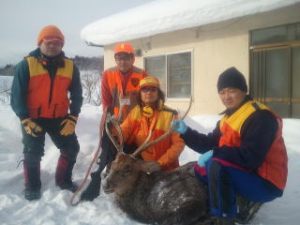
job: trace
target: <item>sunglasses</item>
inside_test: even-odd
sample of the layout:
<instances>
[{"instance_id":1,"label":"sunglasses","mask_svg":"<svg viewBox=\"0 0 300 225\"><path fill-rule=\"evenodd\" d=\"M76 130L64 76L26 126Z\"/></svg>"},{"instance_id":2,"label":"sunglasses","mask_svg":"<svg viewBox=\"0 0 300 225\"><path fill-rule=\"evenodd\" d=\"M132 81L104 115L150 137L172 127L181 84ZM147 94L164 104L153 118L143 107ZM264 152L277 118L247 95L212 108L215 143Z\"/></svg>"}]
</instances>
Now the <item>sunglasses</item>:
<instances>
[{"instance_id":1,"label":"sunglasses","mask_svg":"<svg viewBox=\"0 0 300 225\"><path fill-rule=\"evenodd\" d=\"M141 91L145 93L148 92L156 92L157 90L157 88L155 87L144 87L140 89L142 90Z\"/></svg>"}]
</instances>

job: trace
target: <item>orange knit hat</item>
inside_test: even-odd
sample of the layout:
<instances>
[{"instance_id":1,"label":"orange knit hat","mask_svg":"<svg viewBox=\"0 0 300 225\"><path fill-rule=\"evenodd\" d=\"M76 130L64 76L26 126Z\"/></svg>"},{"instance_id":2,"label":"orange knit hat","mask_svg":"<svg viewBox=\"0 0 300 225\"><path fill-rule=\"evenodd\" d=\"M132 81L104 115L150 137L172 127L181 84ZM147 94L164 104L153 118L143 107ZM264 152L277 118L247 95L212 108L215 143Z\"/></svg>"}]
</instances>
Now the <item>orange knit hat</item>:
<instances>
[{"instance_id":1,"label":"orange knit hat","mask_svg":"<svg viewBox=\"0 0 300 225\"><path fill-rule=\"evenodd\" d=\"M47 25L49 26L45 26L40 32L38 36L37 41L38 47L41 44L44 39L51 38L56 38L60 40L64 43L64 36L60 29L57 26L53 25Z\"/></svg>"}]
</instances>

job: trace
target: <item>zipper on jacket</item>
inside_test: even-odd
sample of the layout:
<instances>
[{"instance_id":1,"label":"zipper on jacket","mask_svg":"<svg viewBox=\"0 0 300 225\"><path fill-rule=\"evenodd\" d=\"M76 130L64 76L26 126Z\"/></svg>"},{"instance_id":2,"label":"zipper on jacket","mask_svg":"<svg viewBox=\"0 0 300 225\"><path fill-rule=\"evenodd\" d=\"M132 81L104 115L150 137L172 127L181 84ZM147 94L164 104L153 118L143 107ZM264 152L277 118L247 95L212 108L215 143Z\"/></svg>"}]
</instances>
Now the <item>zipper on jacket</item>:
<instances>
[{"instance_id":1,"label":"zipper on jacket","mask_svg":"<svg viewBox=\"0 0 300 225\"><path fill-rule=\"evenodd\" d=\"M56 75L57 69L57 67L56 66L52 64L52 65L49 66L48 70L50 78L50 90L48 102L48 108L51 104L53 92L53 88Z\"/></svg>"}]
</instances>

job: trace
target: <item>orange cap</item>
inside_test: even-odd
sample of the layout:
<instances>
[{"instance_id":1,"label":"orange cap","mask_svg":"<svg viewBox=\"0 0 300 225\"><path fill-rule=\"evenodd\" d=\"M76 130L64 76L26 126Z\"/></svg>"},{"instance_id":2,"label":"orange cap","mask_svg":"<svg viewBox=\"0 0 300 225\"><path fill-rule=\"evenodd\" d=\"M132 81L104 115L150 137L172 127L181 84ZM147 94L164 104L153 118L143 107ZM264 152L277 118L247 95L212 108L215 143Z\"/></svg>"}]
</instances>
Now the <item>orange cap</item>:
<instances>
[{"instance_id":1,"label":"orange cap","mask_svg":"<svg viewBox=\"0 0 300 225\"><path fill-rule=\"evenodd\" d=\"M114 53L117 54L123 52L129 54L134 54L134 49L132 45L130 44L132 43L125 42L123 43L119 43L115 45L114 49Z\"/></svg>"},{"instance_id":2,"label":"orange cap","mask_svg":"<svg viewBox=\"0 0 300 225\"><path fill-rule=\"evenodd\" d=\"M160 88L159 80L154 76L149 76L151 75L147 76L141 80L140 79L139 86L141 88L142 88L146 86L150 86Z\"/></svg>"},{"instance_id":3,"label":"orange cap","mask_svg":"<svg viewBox=\"0 0 300 225\"><path fill-rule=\"evenodd\" d=\"M45 26L40 32L37 39L37 44L40 45L44 39L51 38L56 38L60 40L64 43L64 36L60 29L54 25L47 25L49 26Z\"/></svg>"}]
</instances>

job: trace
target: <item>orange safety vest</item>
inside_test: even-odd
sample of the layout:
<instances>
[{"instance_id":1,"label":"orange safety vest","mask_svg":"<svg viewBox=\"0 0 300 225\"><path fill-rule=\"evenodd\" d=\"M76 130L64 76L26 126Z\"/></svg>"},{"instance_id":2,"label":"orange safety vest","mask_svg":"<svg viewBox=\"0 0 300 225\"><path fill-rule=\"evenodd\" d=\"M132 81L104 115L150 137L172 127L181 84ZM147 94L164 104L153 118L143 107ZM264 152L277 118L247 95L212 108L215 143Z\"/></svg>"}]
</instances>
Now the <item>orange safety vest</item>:
<instances>
[{"instance_id":1,"label":"orange safety vest","mask_svg":"<svg viewBox=\"0 0 300 225\"><path fill-rule=\"evenodd\" d=\"M73 74L73 61L68 59L64 59L65 66L61 68L58 68L55 77L51 82L51 79L49 73L42 65L37 58L30 56L26 58L28 63L29 69L30 78L27 93L27 105L30 117L33 118L54 118L63 117L67 115L69 107L68 90L71 83L72 78Z\"/></svg>"},{"instance_id":2,"label":"orange safety vest","mask_svg":"<svg viewBox=\"0 0 300 225\"><path fill-rule=\"evenodd\" d=\"M108 85L111 97L112 97L112 101L109 107L109 111L117 117L119 114L120 104L119 97L121 97L121 104L123 104L122 109L122 117L121 122L127 116L129 112L137 103L137 97L139 88L139 84L140 80L146 76L146 72L136 67L133 67L132 72L127 75L127 80L126 87L123 88L121 75L123 76L116 66L112 68L107 70L103 74L103 79L105 79Z\"/></svg>"},{"instance_id":3,"label":"orange safety vest","mask_svg":"<svg viewBox=\"0 0 300 225\"><path fill-rule=\"evenodd\" d=\"M274 184L277 187L282 190L283 190L286 184L288 168L287 167L287 154L284 142L282 135L282 120L278 116L273 113L276 118L278 123L278 127L275 138L269 150L263 163L257 170L258 175ZM239 147L241 143L241 130L245 122L257 109L252 104L256 104L260 109L269 110L266 106L260 103L253 101L249 101L239 108L236 112L229 116L225 115L220 122L220 130L222 135L219 141L219 146Z\"/></svg>"},{"instance_id":4,"label":"orange safety vest","mask_svg":"<svg viewBox=\"0 0 300 225\"><path fill-rule=\"evenodd\" d=\"M152 136L150 140L151 141L156 139L168 131L171 125L171 122L176 115L174 111L166 107L159 111L155 111L153 117L149 118L144 116L140 106L137 106L131 110L127 117L121 125L123 135L125 142L129 144L133 144L139 146L143 143L151 130L152 130ZM163 170L170 170L178 167L179 163L178 159L180 155L184 148L184 141L177 132L172 132L168 137L144 150L141 154L142 158L146 161L153 160L157 161L161 165Z\"/></svg>"}]
</instances>

